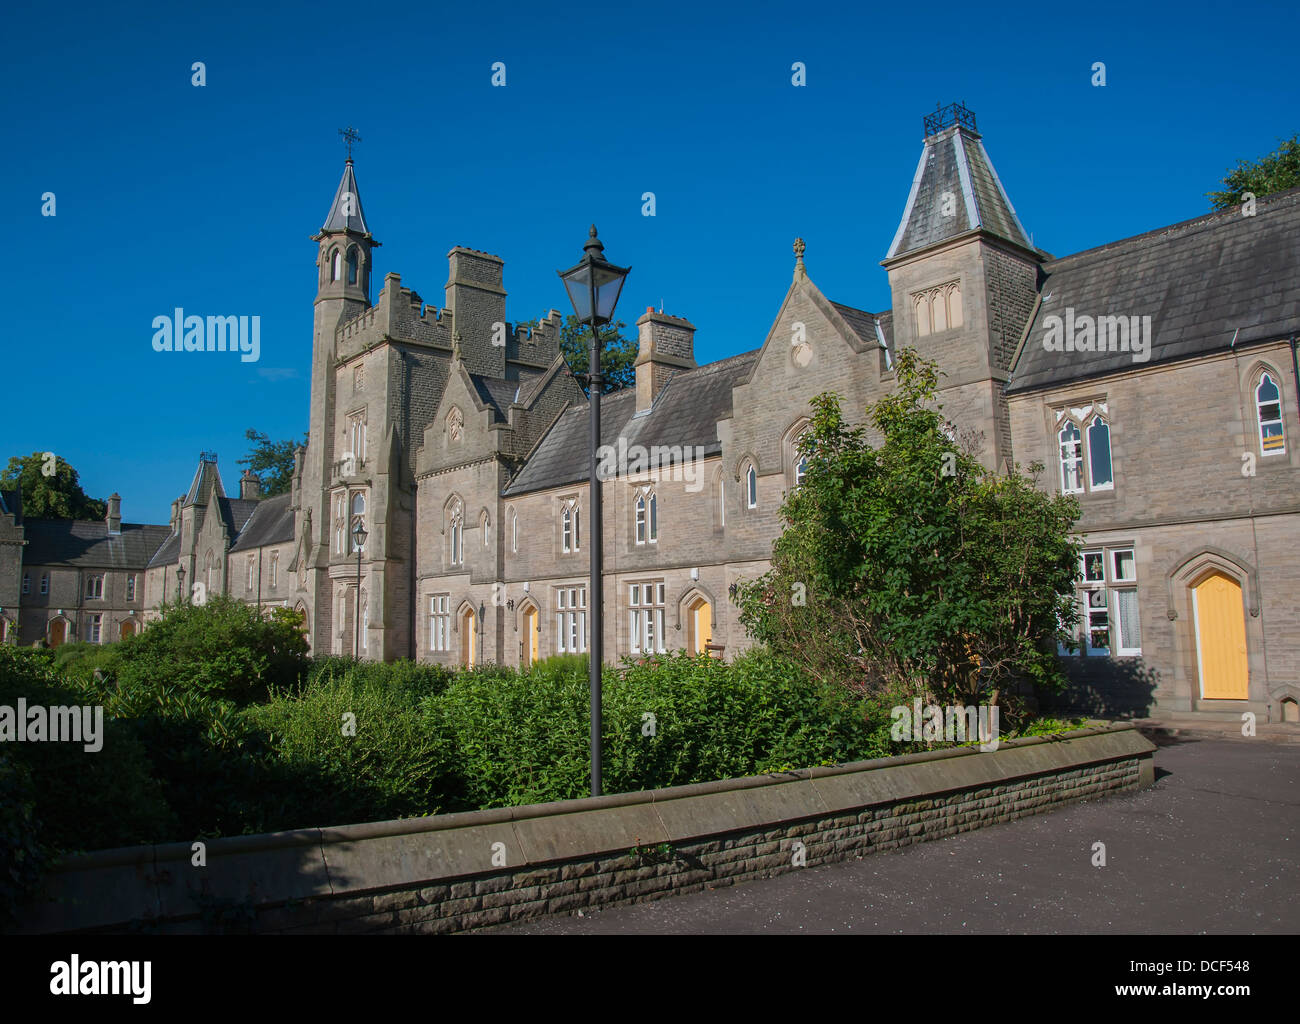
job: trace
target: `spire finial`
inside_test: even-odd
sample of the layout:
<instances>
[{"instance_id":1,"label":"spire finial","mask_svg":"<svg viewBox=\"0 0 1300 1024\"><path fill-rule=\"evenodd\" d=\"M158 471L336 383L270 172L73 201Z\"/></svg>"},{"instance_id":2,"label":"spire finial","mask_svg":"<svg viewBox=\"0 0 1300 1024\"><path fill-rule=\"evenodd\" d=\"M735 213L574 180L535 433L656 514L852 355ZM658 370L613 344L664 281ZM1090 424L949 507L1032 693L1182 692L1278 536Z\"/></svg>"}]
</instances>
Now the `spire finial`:
<instances>
[{"instance_id":1,"label":"spire finial","mask_svg":"<svg viewBox=\"0 0 1300 1024\"><path fill-rule=\"evenodd\" d=\"M803 256L806 248L805 242L801 237L797 237L794 242L793 247L793 251L796 256L796 264L795 268L796 274L806 273Z\"/></svg>"},{"instance_id":2,"label":"spire finial","mask_svg":"<svg viewBox=\"0 0 1300 1024\"><path fill-rule=\"evenodd\" d=\"M584 246L584 250L594 258L600 257L603 252L604 247L597 236L597 229L593 222L589 230L589 238Z\"/></svg>"},{"instance_id":3,"label":"spire finial","mask_svg":"<svg viewBox=\"0 0 1300 1024\"><path fill-rule=\"evenodd\" d=\"M348 164L352 162L352 148L355 143L361 141L361 137L353 127L349 126L345 129L339 129L338 132L345 140L348 153L347 160Z\"/></svg>"}]
</instances>

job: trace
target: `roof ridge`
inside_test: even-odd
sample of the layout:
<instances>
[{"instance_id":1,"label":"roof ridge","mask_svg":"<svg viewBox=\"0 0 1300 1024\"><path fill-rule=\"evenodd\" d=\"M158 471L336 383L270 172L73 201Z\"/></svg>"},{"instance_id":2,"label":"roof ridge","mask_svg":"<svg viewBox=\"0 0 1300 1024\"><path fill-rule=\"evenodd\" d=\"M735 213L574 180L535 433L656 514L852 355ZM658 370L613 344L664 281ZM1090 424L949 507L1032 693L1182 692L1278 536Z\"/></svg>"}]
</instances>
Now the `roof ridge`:
<instances>
[{"instance_id":1,"label":"roof ridge","mask_svg":"<svg viewBox=\"0 0 1300 1024\"><path fill-rule=\"evenodd\" d=\"M1043 265L1045 269L1056 269L1063 263L1085 257L1098 257L1124 252L1123 246L1133 243L1158 241L1162 237L1171 237L1221 226L1232 218L1241 218L1241 210L1235 206L1219 210L1213 210L1195 217L1165 225L1046 261ZM1300 186L1284 191L1257 198L1258 205L1277 205L1284 200L1300 201Z\"/></svg>"}]
</instances>

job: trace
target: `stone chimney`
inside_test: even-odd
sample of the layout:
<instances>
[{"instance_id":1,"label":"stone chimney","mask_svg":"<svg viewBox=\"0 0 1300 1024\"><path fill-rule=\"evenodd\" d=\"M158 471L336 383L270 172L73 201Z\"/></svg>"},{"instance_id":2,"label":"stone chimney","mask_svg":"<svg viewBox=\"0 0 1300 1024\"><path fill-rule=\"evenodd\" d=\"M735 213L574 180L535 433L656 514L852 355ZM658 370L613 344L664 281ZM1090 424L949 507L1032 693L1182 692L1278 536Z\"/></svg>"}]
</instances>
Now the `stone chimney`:
<instances>
[{"instance_id":1,"label":"stone chimney","mask_svg":"<svg viewBox=\"0 0 1300 1024\"><path fill-rule=\"evenodd\" d=\"M506 292L503 285L503 260L495 255L459 246L448 252L449 276L445 291L445 306L452 314L453 340L467 369L476 373L504 376L505 364L505 346L504 341ZM503 339L500 344L493 344L494 333Z\"/></svg>"},{"instance_id":2,"label":"stone chimney","mask_svg":"<svg viewBox=\"0 0 1300 1024\"><path fill-rule=\"evenodd\" d=\"M181 495L171 503L171 517L170 522L173 533L178 533L180 528L180 522L181 510L185 496Z\"/></svg>"},{"instance_id":3,"label":"stone chimney","mask_svg":"<svg viewBox=\"0 0 1300 1024\"><path fill-rule=\"evenodd\" d=\"M107 529L109 535L117 535L121 533L121 518L120 507L121 495L115 492L107 499Z\"/></svg>"},{"instance_id":4,"label":"stone chimney","mask_svg":"<svg viewBox=\"0 0 1300 1024\"><path fill-rule=\"evenodd\" d=\"M259 479L250 469L246 469L240 477L240 498L246 500L260 500L261 496Z\"/></svg>"},{"instance_id":5,"label":"stone chimney","mask_svg":"<svg viewBox=\"0 0 1300 1024\"><path fill-rule=\"evenodd\" d=\"M637 412L648 409L673 373L696 367L693 349L694 325L685 319L656 312L653 307L647 307L647 311L636 321L639 332L638 356L635 362Z\"/></svg>"}]
</instances>

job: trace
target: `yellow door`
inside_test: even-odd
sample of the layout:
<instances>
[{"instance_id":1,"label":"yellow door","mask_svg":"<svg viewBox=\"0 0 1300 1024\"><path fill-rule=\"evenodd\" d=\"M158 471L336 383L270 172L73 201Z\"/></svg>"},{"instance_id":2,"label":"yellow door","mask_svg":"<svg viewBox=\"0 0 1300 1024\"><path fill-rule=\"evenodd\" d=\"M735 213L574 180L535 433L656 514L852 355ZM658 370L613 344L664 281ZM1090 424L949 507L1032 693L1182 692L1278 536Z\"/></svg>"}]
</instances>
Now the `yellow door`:
<instances>
[{"instance_id":1,"label":"yellow door","mask_svg":"<svg viewBox=\"0 0 1300 1024\"><path fill-rule=\"evenodd\" d=\"M476 643L475 616L472 611L466 611L462 617L461 626L461 638L462 662L465 667L470 668L475 667Z\"/></svg>"},{"instance_id":2,"label":"yellow door","mask_svg":"<svg viewBox=\"0 0 1300 1024\"><path fill-rule=\"evenodd\" d=\"M124 640L132 636L134 631L133 623L129 620L124 620L121 625L120 634L120 638Z\"/></svg>"},{"instance_id":3,"label":"yellow door","mask_svg":"<svg viewBox=\"0 0 1300 1024\"><path fill-rule=\"evenodd\" d=\"M536 608L530 607L525 611L523 623L524 631L523 649L524 653L524 667L530 666L535 663L538 655L538 614Z\"/></svg>"},{"instance_id":4,"label":"yellow door","mask_svg":"<svg viewBox=\"0 0 1300 1024\"><path fill-rule=\"evenodd\" d=\"M1248 696L1248 665L1242 592L1239 584L1222 573L1215 573L1198 584L1193 591L1202 697L1208 699L1246 700Z\"/></svg>"},{"instance_id":5,"label":"yellow door","mask_svg":"<svg viewBox=\"0 0 1300 1024\"><path fill-rule=\"evenodd\" d=\"M694 648L693 653L697 655L707 653L706 644L712 641L711 631L712 627L711 623L712 617L710 604L702 599L695 607L693 611L694 619L693 626Z\"/></svg>"}]
</instances>

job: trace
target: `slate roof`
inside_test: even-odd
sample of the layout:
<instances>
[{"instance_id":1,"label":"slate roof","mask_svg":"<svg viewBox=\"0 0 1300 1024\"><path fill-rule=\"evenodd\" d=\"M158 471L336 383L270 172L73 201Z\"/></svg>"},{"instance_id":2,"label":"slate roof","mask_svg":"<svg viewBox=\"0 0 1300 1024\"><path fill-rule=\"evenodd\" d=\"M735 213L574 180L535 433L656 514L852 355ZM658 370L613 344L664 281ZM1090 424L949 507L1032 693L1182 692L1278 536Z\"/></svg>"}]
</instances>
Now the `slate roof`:
<instances>
[{"instance_id":1,"label":"slate roof","mask_svg":"<svg viewBox=\"0 0 1300 1024\"><path fill-rule=\"evenodd\" d=\"M1045 263L1040 293L1043 297L1013 371L1008 393L1067 383L1228 349L1236 333L1236 346L1285 337L1300 328L1300 188L1259 200L1255 217L1245 217L1238 208L1207 215ZM1078 315L1151 316L1152 339L1149 362L1135 363L1132 352L1049 352L1043 347L1047 316L1064 317L1068 306Z\"/></svg>"},{"instance_id":2,"label":"slate roof","mask_svg":"<svg viewBox=\"0 0 1300 1024\"><path fill-rule=\"evenodd\" d=\"M360 196L355 177L352 160L348 158L344 171L326 220L322 228L322 232L354 231L363 234L369 234L361 204ZM345 216L343 209L343 195L352 193L351 212Z\"/></svg>"},{"instance_id":3,"label":"slate roof","mask_svg":"<svg viewBox=\"0 0 1300 1024\"><path fill-rule=\"evenodd\" d=\"M977 228L1031 250L1030 239L1019 221L978 134L964 127L952 127L926 138L903 216L886 258L890 259L958 236ZM945 201L945 193L951 193L952 202Z\"/></svg>"},{"instance_id":4,"label":"slate roof","mask_svg":"<svg viewBox=\"0 0 1300 1024\"><path fill-rule=\"evenodd\" d=\"M180 553L180 536L177 532L169 535L149 560L148 567L153 567L170 564L178 561Z\"/></svg>"},{"instance_id":5,"label":"slate roof","mask_svg":"<svg viewBox=\"0 0 1300 1024\"><path fill-rule=\"evenodd\" d=\"M294 514L290 506L291 494L285 493L259 501L231 547L231 552L273 544L291 542L294 537Z\"/></svg>"},{"instance_id":6,"label":"slate roof","mask_svg":"<svg viewBox=\"0 0 1300 1024\"><path fill-rule=\"evenodd\" d=\"M218 498L218 506L224 522L232 538L236 538L244 528L252 515L261 502L255 500L223 498Z\"/></svg>"},{"instance_id":7,"label":"slate roof","mask_svg":"<svg viewBox=\"0 0 1300 1024\"><path fill-rule=\"evenodd\" d=\"M508 408L516 399L516 395L525 396L542 372L521 372L518 380L504 380L471 373L469 377L480 400L494 410L495 420L506 422Z\"/></svg>"},{"instance_id":8,"label":"slate roof","mask_svg":"<svg viewBox=\"0 0 1300 1024\"><path fill-rule=\"evenodd\" d=\"M601 444L617 445L620 437L625 438L628 445L655 446L702 446L705 456L718 454L722 449L717 437L717 421L731 414L732 388L744 380L757 358L758 349L674 374L660 392L651 408L637 416L635 388L630 387L601 399ZM503 493L508 497L589 480L589 408L584 402L562 414Z\"/></svg>"},{"instance_id":9,"label":"slate roof","mask_svg":"<svg viewBox=\"0 0 1300 1024\"><path fill-rule=\"evenodd\" d=\"M109 535L106 522L56 519L32 519L24 524L27 547L23 555L23 565L63 565L90 568L118 569L145 568L150 564L151 558L167 538L170 532L167 526L122 523L120 535Z\"/></svg>"},{"instance_id":10,"label":"slate roof","mask_svg":"<svg viewBox=\"0 0 1300 1024\"><path fill-rule=\"evenodd\" d=\"M185 497L183 504L188 505L198 503L206 506L210 496L211 490L214 486L220 498L225 496L225 491L215 461L201 457L194 477Z\"/></svg>"},{"instance_id":11,"label":"slate roof","mask_svg":"<svg viewBox=\"0 0 1300 1024\"><path fill-rule=\"evenodd\" d=\"M879 314L874 314L832 301L830 303L845 320L859 338L864 347L880 348L883 340L885 347L892 353L892 309Z\"/></svg>"}]
</instances>

